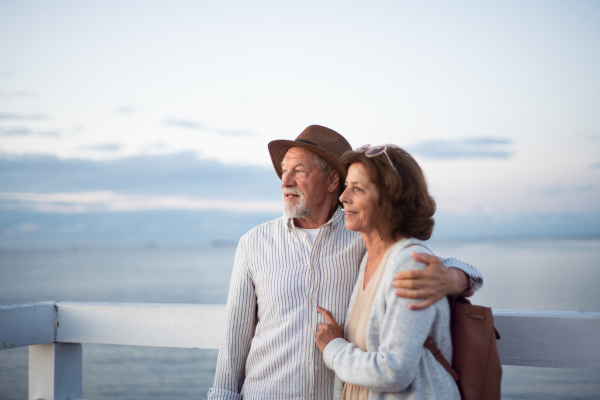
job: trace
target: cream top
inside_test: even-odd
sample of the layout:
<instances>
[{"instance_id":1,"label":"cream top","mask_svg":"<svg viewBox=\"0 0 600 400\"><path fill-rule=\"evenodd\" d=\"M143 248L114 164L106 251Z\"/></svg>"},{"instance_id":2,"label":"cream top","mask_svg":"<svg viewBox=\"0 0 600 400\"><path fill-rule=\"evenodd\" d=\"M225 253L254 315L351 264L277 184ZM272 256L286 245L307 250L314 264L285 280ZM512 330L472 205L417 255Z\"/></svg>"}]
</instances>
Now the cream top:
<instances>
[{"instance_id":1,"label":"cream top","mask_svg":"<svg viewBox=\"0 0 600 400\"><path fill-rule=\"evenodd\" d=\"M346 323L346 340L353 343L363 351L367 351L366 339L367 327L374 299L379 287L392 246L391 245L384 255L375 272L365 287L364 282L364 270L359 279L359 288L364 288L357 291L356 298L349 317ZM368 389L355 385L349 383L345 383L342 396L342 400L368 400Z\"/></svg>"}]
</instances>

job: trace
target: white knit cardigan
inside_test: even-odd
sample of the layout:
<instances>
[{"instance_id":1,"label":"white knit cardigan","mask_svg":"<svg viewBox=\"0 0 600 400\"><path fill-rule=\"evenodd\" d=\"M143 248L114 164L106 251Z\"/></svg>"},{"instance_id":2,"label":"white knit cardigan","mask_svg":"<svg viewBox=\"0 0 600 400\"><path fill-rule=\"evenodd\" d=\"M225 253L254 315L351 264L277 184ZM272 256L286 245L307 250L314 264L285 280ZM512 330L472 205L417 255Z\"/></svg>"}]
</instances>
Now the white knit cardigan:
<instances>
[{"instance_id":1,"label":"white knit cardigan","mask_svg":"<svg viewBox=\"0 0 600 400\"><path fill-rule=\"evenodd\" d=\"M333 399L342 399L343 381L364 387L369 390L369 400L416 399L460 400L457 385L448 373L423 345L429 334L448 361L452 359L452 348L449 324L449 304L445 297L427 309L417 311L409 310L408 305L415 300L398 298L392 285L394 273L405 270L422 269L426 266L412 257L412 251L431 253L420 240L411 238L401 240L394 244L386 264L380 285L376 294L367 327L367 352L342 338L336 338L327 345L324 351L324 363L337 373ZM348 319L362 280L359 278L353 292L346 317ZM368 252L362 260L359 277L363 275L368 256Z\"/></svg>"}]
</instances>

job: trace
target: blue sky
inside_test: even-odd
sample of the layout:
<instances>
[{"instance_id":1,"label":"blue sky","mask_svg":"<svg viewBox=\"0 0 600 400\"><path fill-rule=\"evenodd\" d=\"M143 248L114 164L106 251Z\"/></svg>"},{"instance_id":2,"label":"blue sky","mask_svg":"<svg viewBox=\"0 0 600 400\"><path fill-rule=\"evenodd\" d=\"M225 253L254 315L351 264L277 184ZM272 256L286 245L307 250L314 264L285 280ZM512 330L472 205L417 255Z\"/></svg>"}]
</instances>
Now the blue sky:
<instances>
[{"instance_id":1,"label":"blue sky","mask_svg":"<svg viewBox=\"0 0 600 400\"><path fill-rule=\"evenodd\" d=\"M5 238L18 231L31 232L38 214L74 215L94 212L125 213L148 210L199 212L229 209L237 212L278 214L280 201L277 181L266 150L269 140L295 137L309 124L321 124L341 132L352 145L394 143L413 153L425 171L441 217L451 221L527 221L571 215L589 232L600 211L600 5L594 1L418 2L305 2L294 4L275 2L146 2L2 1L0 11L0 209L32 213L20 220L0 220Z\"/></svg>"}]
</instances>

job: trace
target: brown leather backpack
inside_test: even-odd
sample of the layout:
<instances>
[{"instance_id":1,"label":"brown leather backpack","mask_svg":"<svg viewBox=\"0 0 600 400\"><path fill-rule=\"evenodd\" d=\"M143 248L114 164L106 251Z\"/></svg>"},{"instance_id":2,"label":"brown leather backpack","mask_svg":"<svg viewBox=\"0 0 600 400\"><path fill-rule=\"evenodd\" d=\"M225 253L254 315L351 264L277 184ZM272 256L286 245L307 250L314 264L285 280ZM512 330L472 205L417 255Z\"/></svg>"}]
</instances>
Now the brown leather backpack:
<instances>
[{"instance_id":1,"label":"brown leather backpack","mask_svg":"<svg viewBox=\"0 0 600 400\"><path fill-rule=\"evenodd\" d=\"M500 400L502 370L496 344L496 340L501 338L493 324L493 317L491 308L473 305L465 298L460 296L452 299L450 297L451 320L450 324L453 349L452 367L446 360L430 336L423 345L429 349L441 365L447 370L457 383L463 400Z\"/></svg>"}]
</instances>

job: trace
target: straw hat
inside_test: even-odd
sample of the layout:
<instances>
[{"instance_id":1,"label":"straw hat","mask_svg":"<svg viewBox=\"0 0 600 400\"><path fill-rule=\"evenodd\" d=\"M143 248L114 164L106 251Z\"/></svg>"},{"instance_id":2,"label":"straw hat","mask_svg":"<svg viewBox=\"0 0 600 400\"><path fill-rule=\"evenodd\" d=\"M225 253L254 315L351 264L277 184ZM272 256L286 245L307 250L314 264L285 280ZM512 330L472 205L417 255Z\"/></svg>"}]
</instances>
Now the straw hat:
<instances>
[{"instance_id":1,"label":"straw hat","mask_svg":"<svg viewBox=\"0 0 600 400\"><path fill-rule=\"evenodd\" d=\"M325 127L317 125L310 125L294 140L276 140L269 143L268 148L274 167L281 180L282 174L281 163L288 149L295 147L303 148L319 155L328 161L338 172L340 176L340 182L345 182L345 173L340 163L339 158L347 151L352 150L351 146L345 138L335 131Z\"/></svg>"}]
</instances>

